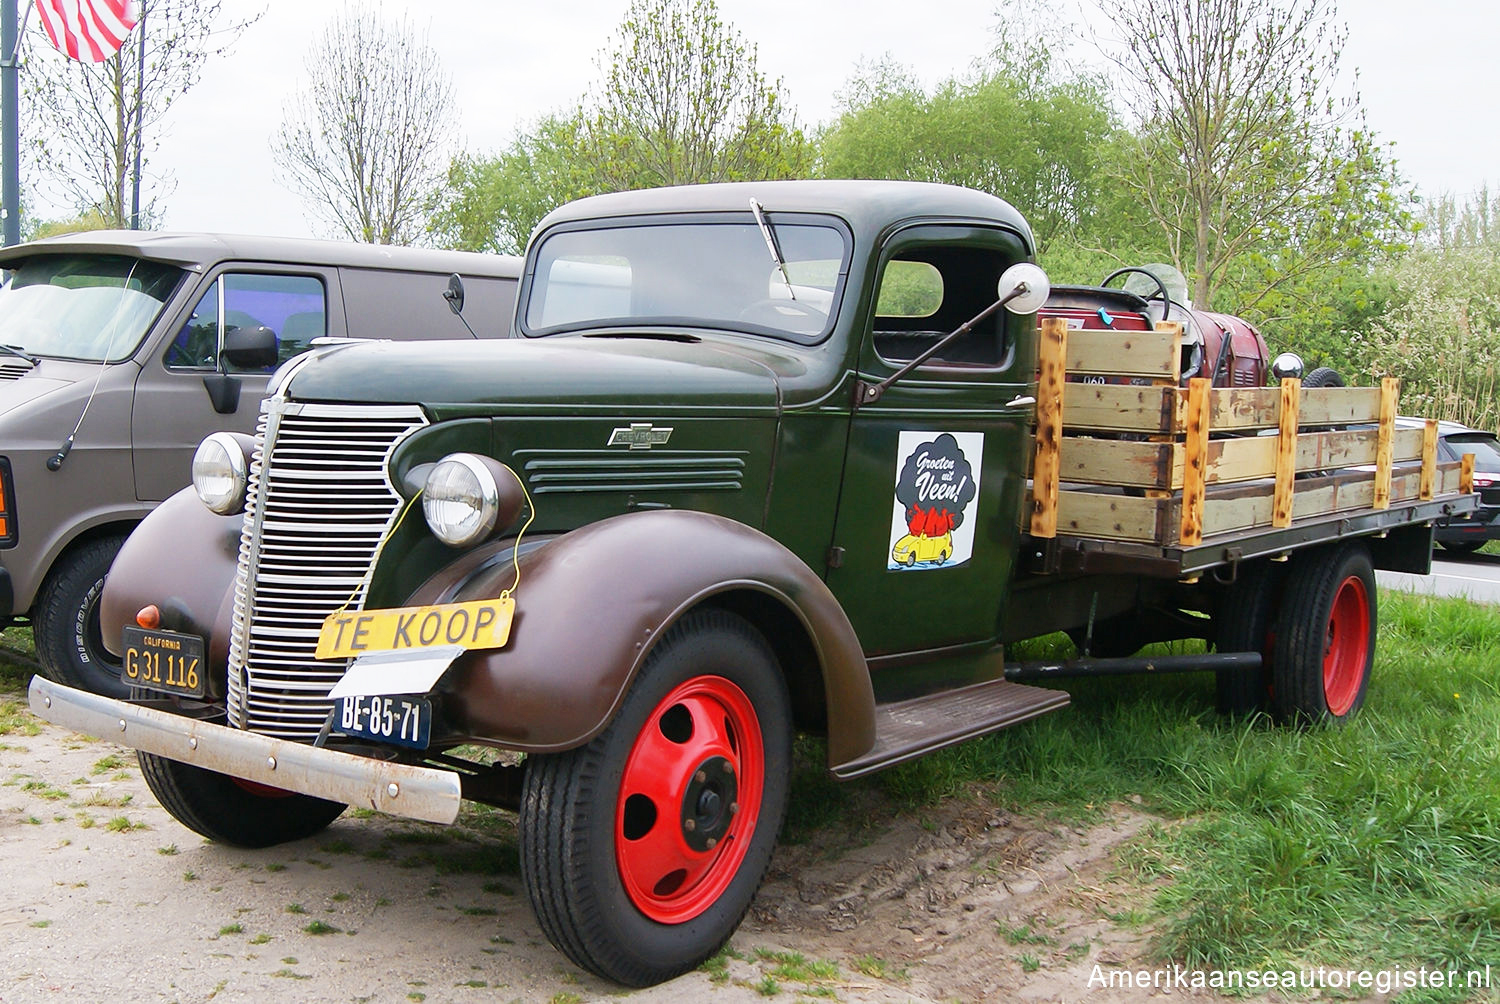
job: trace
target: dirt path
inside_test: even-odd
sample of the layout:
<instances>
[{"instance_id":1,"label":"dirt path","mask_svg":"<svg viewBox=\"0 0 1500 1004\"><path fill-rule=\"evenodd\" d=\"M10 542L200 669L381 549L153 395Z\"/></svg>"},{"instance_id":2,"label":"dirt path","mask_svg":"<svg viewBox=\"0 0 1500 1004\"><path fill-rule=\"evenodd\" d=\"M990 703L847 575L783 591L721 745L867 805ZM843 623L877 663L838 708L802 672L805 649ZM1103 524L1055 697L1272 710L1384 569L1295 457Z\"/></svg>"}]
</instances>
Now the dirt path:
<instances>
[{"instance_id":1,"label":"dirt path","mask_svg":"<svg viewBox=\"0 0 1500 1004\"><path fill-rule=\"evenodd\" d=\"M316 838L258 853L211 845L176 823L151 797L130 754L22 716L23 725L0 737L0 933L7 951L0 1001L263 1001L576 1001L627 997L645 1001L750 1001L828 998L854 1002L1115 999L1087 986L1094 965L1121 966L1144 956L1143 934L1108 922L1130 890L1111 883L1112 851L1140 831L1149 818L1123 807L1087 831L1056 828L972 804L945 805L927 820L901 818L851 839L820 831L818 842L783 848L720 973L695 972L661 987L630 993L576 970L540 936L520 885L512 819L503 813L467 806L459 826L448 829L366 814L348 814Z\"/></svg>"}]
</instances>

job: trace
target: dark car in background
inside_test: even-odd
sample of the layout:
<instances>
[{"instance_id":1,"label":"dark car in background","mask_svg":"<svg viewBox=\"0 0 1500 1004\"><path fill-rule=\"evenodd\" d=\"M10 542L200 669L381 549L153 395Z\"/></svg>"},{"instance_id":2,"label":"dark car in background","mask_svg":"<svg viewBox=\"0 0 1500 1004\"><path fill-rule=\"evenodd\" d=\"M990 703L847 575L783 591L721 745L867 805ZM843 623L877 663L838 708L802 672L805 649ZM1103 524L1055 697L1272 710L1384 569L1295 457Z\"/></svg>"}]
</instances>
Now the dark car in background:
<instances>
[{"instance_id":1,"label":"dark car in background","mask_svg":"<svg viewBox=\"0 0 1500 1004\"><path fill-rule=\"evenodd\" d=\"M301 239L157 232L99 231L0 248L0 439L0 627L30 622L44 675L61 683L122 696L118 663L100 643L97 606L106 573L126 535L157 504L190 483L191 457L204 436L216 431L253 432L272 369L309 348L316 338L413 339L504 338L511 333L520 258Z\"/></svg>"},{"instance_id":2,"label":"dark car in background","mask_svg":"<svg viewBox=\"0 0 1500 1004\"><path fill-rule=\"evenodd\" d=\"M1467 519L1452 520L1437 526L1435 539L1446 550L1458 552L1474 552L1490 541L1500 539L1500 438L1495 433L1469 428L1457 423L1444 421L1439 424L1439 447L1440 461L1458 460L1465 454L1474 454L1474 488L1480 497L1480 507Z\"/></svg>"}]
</instances>

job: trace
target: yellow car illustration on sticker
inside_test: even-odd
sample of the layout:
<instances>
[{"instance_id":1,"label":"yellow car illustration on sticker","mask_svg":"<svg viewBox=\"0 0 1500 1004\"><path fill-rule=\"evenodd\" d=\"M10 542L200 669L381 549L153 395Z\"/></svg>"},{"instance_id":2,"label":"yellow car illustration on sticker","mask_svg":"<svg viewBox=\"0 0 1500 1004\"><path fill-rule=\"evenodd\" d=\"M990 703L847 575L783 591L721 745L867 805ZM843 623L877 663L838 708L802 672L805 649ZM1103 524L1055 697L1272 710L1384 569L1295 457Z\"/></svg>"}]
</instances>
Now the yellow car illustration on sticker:
<instances>
[{"instance_id":1,"label":"yellow car illustration on sticker","mask_svg":"<svg viewBox=\"0 0 1500 1004\"><path fill-rule=\"evenodd\" d=\"M930 563L941 564L947 561L953 552L951 532L934 537L908 534L900 538L893 548L892 557L897 564L911 567L919 563Z\"/></svg>"}]
</instances>

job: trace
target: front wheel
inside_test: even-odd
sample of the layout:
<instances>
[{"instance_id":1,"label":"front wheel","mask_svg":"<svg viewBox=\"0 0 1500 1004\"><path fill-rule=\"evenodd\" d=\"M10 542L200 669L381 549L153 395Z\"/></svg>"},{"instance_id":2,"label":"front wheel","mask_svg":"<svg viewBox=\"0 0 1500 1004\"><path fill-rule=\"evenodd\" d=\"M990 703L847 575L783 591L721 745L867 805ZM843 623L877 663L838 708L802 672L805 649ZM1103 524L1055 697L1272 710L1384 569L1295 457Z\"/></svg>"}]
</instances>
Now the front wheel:
<instances>
[{"instance_id":1,"label":"front wheel","mask_svg":"<svg viewBox=\"0 0 1500 1004\"><path fill-rule=\"evenodd\" d=\"M1271 668L1273 710L1280 721L1344 722L1358 711L1366 695L1375 648L1376 620L1376 592L1373 568L1368 549L1363 543L1356 542L1304 556L1289 570L1274 646L1274 661Z\"/></svg>"},{"instance_id":2,"label":"front wheel","mask_svg":"<svg viewBox=\"0 0 1500 1004\"><path fill-rule=\"evenodd\" d=\"M763 637L743 618L718 610L690 614L658 641L609 726L587 745L569 752L529 757L520 815L523 878L541 927L555 946L581 967L632 987L656 984L693 968L717 951L739 925L767 868L786 807L792 738L789 698L775 659Z\"/></svg>"},{"instance_id":3,"label":"front wheel","mask_svg":"<svg viewBox=\"0 0 1500 1004\"><path fill-rule=\"evenodd\" d=\"M346 809L345 805L298 793L289 792L246 781L148 753L138 752L138 760L147 785L164 808L183 825L212 841L248 848L263 848L308 837L323 830Z\"/></svg>"}]
</instances>

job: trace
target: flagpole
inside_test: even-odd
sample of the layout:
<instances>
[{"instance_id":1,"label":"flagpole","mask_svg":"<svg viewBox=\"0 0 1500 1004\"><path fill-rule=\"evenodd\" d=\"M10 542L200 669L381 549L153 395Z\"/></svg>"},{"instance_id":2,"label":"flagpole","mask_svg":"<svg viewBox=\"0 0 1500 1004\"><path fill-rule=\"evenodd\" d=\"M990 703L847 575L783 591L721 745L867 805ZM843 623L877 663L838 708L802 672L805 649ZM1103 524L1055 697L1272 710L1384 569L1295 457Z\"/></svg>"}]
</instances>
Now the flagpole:
<instances>
[{"instance_id":1,"label":"flagpole","mask_svg":"<svg viewBox=\"0 0 1500 1004\"><path fill-rule=\"evenodd\" d=\"M3 203L3 246L20 243L20 212L18 93L19 89L18 64L18 23L17 8L20 0L0 0L0 199Z\"/></svg>"}]
</instances>

